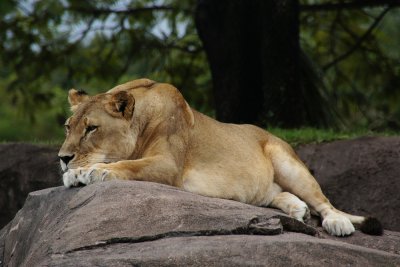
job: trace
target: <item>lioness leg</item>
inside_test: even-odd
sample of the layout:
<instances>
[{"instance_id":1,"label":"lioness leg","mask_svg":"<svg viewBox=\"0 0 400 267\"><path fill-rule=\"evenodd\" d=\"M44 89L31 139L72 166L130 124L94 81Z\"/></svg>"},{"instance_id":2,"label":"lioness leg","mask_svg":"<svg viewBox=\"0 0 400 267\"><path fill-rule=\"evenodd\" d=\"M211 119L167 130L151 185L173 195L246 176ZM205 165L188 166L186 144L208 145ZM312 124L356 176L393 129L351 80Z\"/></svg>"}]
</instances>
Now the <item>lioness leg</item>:
<instances>
[{"instance_id":1,"label":"lioness leg","mask_svg":"<svg viewBox=\"0 0 400 267\"><path fill-rule=\"evenodd\" d=\"M336 210L322 192L322 191L319 185L302 162L298 158L290 146L284 143L278 143L274 144L270 144L265 147L265 151L269 156L271 158L275 173L274 182L281 186L284 191L287 191L297 196L307 203L309 206L321 216L323 220L322 225L325 230L330 234L339 236L348 235L354 232L355 229L351 221L353 219L355 223L364 221L364 217L354 216L350 215L350 219L346 214Z\"/></svg>"},{"instance_id":2,"label":"lioness leg","mask_svg":"<svg viewBox=\"0 0 400 267\"><path fill-rule=\"evenodd\" d=\"M136 160L124 160L112 163L98 163L91 166L68 170L63 176L64 184L68 187L77 185L79 182L83 184L90 184L99 181L104 181L116 179L125 180L137 180L148 181L172 185L178 186L180 182L176 180L178 169L173 160L170 160L168 157L154 156Z\"/></svg>"},{"instance_id":3,"label":"lioness leg","mask_svg":"<svg viewBox=\"0 0 400 267\"><path fill-rule=\"evenodd\" d=\"M270 204L269 206L272 207L280 209L290 216L302 222L310 218L310 211L306 203L302 201L296 196L288 192L281 192L276 196Z\"/></svg>"}]
</instances>

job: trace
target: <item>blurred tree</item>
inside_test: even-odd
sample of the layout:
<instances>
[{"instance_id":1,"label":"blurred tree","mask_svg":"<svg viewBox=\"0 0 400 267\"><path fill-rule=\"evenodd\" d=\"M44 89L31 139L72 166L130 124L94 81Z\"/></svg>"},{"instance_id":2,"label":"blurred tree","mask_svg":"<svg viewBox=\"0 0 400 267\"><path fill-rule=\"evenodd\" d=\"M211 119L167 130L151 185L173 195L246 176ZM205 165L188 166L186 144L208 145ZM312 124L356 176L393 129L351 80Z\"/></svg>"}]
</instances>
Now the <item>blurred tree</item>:
<instances>
[{"instance_id":1,"label":"blurred tree","mask_svg":"<svg viewBox=\"0 0 400 267\"><path fill-rule=\"evenodd\" d=\"M94 93L103 91L121 82L140 77L146 77L175 84L195 108L212 115L215 95L218 117L228 121L253 122L274 126L331 125L336 123L334 109L350 126L387 127L398 128L400 115L399 66L400 59L399 10L392 7L399 5L400 0L363 0L345 1L301 0L299 6L296 0L246 1L242 0L198 1L197 21L213 74L214 95L206 55L197 34L194 20L196 0L100 0L96 1L60 0L39 1L31 0L1 0L0 5L0 96L2 102L0 109L0 138L10 140L35 137L46 139L62 133L53 126L56 120L62 122L67 113L66 90L73 86ZM34 129L26 125L26 116L36 123ZM300 21L300 51L298 43Z\"/></svg>"},{"instance_id":2,"label":"blurred tree","mask_svg":"<svg viewBox=\"0 0 400 267\"><path fill-rule=\"evenodd\" d=\"M400 106L396 103L400 102L400 63L400 36L398 26L400 22L400 10L394 7L400 6L400 0L323 1L303 0L300 7L301 45L305 52L320 70L326 84L331 106L335 105L349 127L363 126L373 130L391 129L400 130Z\"/></svg>"},{"instance_id":3,"label":"blurred tree","mask_svg":"<svg viewBox=\"0 0 400 267\"><path fill-rule=\"evenodd\" d=\"M36 1L30 0L14 1L6 0L1 2L0 35L0 63L4 71L1 77L4 86L16 105L34 120L38 111L48 109L56 95L54 89L59 88L66 90L72 87L82 88L92 93L103 91L128 80L145 76L156 80L172 83L182 90L195 106L203 112L211 113L209 94L210 76L192 18L193 11L189 1L150 1L146 0L134 1L116 1L104 0L98 1L60 0ZM59 114L65 116L65 109Z\"/></svg>"},{"instance_id":4,"label":"blurred tree","mask_svg":"<svg viewBox=\"0 0 400 267\"><path fill-rule=\"evenodd\" d=\"M327 126L333 123L334 114L327 109L326 101L319 92L320 88L316 86L302 86L314 84L308 79L312 78L306 71L308 62L305 56L300 56L299 37L299 6L297 0L273 0L269 1L257 0L250 1L242 0L199 0L197 5L196 24L209 60L212 74L217 118L226 122L267 124L288 127L299 127L307 125L318 126Z\"/></svg>"}]
</instances>

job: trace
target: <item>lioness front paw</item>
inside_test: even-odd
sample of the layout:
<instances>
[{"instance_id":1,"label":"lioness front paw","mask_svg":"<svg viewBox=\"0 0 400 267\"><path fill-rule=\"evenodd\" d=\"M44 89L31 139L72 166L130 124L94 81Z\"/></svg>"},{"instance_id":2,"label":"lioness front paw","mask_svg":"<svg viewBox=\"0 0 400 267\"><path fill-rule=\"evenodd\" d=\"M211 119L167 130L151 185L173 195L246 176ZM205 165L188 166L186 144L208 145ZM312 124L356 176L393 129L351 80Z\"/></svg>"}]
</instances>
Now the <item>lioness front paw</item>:
<instances>
[{"instance_id":1,"label":"lioness front paw","mask_svg":"<svg viewBox=\"0 0 400 267\"><path fill-rule=\"evenodd\" d=\"M339 214L333 214L328 216L323 220L322 225L323 227L329 234L337 236L342 236L351 235L355 230L354 226L353 225L349 219L343 215Z\"/></svg>"},{"instance_id":2,"label":"lioness front paw","mask_svg":"<svg viewBox=\"0 0 400 267\"><path fill-rule=\"evenodd\" d=\"M93 183L101 181L110 180L116 178L116 174L109 170L101 168L97 164L89 168L83 168L71 169L64 173L63 178L64 185L67 187L76 186L80 183L87 185Z\"/></svg>"},{"instance_id":3,"label":"lioness front paw","mask_svg":"<svg viewBox=\"0 0 400 267\"><path fill-rule=\"evenodd\" d=\"M68 188L72 186L77 186L79 183L78 176L74 171L74 170L69 169L71 170L69 170L63 174L63 182L65 186L66 187Z\"/></svg>"}]
</instances>

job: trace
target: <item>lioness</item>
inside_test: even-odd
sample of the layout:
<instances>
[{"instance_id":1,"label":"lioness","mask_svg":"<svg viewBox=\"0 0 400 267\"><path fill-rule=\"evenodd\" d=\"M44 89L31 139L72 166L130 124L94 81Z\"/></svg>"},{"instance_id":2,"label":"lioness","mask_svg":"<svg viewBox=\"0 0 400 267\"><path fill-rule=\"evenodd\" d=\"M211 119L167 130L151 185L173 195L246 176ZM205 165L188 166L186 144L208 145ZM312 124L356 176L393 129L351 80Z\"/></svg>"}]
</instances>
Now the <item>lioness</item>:
<instances>
[{"instance_id":1,"label":"lioness","mask_svg":"<svg viewBox=\"0 0 400 267\"><path fill-rule=\"evenodd\" d=\"M222 123L191 109L178 90L170 84L159 83L146 79L139 79L117 86L105 93L89 97L85 92L71 89L68 98L73 114L65 123L66 139L59 152L60 163L63 171L63 183L67 187L115 179L151 181L175 186L200 195L234 200L259 206L267 206L277 208L300 221L309 218L311 210L323 218L322 226L328 233L338 236L351 235L355 230L353 223L360 225L362 230L371 234L382 234L382 229L378 220L347 214L334 208L323 194L319 185L288 144L264 130L252 125L241 125Z\"/></svg>"}]
</instances>

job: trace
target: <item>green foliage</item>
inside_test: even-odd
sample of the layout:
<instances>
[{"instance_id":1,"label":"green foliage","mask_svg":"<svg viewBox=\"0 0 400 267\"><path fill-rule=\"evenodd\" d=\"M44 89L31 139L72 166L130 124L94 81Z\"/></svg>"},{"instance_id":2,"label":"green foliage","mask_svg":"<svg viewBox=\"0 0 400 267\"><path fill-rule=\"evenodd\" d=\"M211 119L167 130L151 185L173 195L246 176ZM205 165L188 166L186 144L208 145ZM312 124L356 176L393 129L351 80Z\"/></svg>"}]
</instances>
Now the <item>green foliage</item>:
<instances>
[{"instance_id":1,"label":"green foliage","mask_svg":"<svg viewBox=\"0 0 400 267\"><path fill-rule=\"evenodd\" d=\"M387 129L400 130L400 108L398 104L400 100L400 70L399 66L400 60L400 36L398 26L400 22L400 9L383 6L372 8L346 9L339 9L331 11L313 11L301 13L301 45L306 53L320 70L326 85L326 92L332 106L338 110L348 128L364 126L373 129ZM302 0L301 4L325 3L322 1ZM329 3L344 3L341 1L329 1Z\"/></svg>"},{"instance_id":2,"label":"green foliage","mask_svg":"<svg viewBox=\"0 0 400 267\"><path fill-rule=\"evenodd\" d=\"M116 85L137 78L146 77L155 80L172 83L179 88L192 105L205 113L212 114L212 99L210 89L211 80L206 59L196 32L192 15L194 5L189 1L147 1L111 1L107 0L91 1L65 0L27 1L2 1L0 10L4 15L0 22L0 81L2 101L0 112L3 118L0 122L0 139L7 140L62 138L61 130L49 130L59 128L68 115L68 110L66 106L67 90L73 87L85 90L93 94L106 91ZM29 133L28 128L34 128L35 132Z\"/></svg>"}]
</instances>

